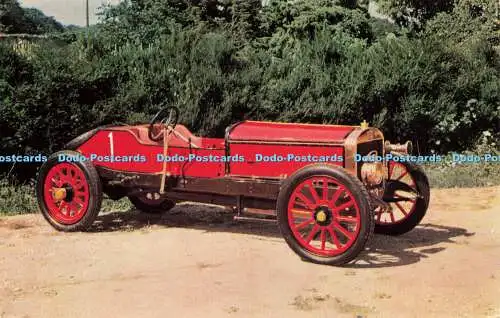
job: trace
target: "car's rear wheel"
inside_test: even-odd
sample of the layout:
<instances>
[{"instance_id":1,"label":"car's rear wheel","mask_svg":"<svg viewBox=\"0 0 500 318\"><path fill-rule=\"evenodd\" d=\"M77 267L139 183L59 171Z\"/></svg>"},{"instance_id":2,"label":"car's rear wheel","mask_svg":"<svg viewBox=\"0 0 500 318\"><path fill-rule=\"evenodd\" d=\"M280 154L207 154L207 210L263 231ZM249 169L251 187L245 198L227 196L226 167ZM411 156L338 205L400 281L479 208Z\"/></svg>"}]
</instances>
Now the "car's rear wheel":
<instances>
[{"instance_id":1,"label":"car's rear wheel","mask_svg":"<svg viewBox=\"0 0 500 318\"><path fill-rule=\"evenodd\" d=\"M134 196L129 196L129 199L136 209L142 212L153 214L161 214L166 212L170 210L175 207L176 203L166 198L156 198L150 197L149 199L147 195L138 195Z\"/></svg>"},{"instance_id":2,"label":"car's rear wheel","mask_svg":"<svg viewBox=\"0 0 500 318\"><path fill-rule=\"evenodd\" d=\"M374 219L368 192L361 182L340 167L323 165L312 165L298 171L285 182L279 195L277 203L277 214L280 230L291 249L302 258L315 263L333 265L342 265L351 261L364 249L365 245L373 233Z\"/></svg>"},{"instance_id":3,"label":"car's rear wheel","mask_svg":"<svg viewBox=\"0 0 500 318\"><path fill-rule=\"evenodd\" d=\"M430 192L428 179L422 169L418 166L412 163L389 161L389 167L388 178L383 199L389 204L390 209L385 209L378 207L375 211L375 232L388 235L400 235L410 231L419 224L425 215L428 208L430 197Z\"/></svg>"},{"instance_id":4,"label":"car's rear wheel","mask_svg":"<svg viewBox=\"0 0 500 318\"><path fill-rule=\"evenodd\" d=\"M59 162L58 156L63 154L66 159L69 156L80 157L79 153L72 151L61 151L50 156L40 169L38 176L36 189L38 204L45 219L56 229L62 231L73 231L86 230L92 225L100 210L102 199L102 188L99 176L94 166L89 161Z\"/></svg>"}]
</instances>

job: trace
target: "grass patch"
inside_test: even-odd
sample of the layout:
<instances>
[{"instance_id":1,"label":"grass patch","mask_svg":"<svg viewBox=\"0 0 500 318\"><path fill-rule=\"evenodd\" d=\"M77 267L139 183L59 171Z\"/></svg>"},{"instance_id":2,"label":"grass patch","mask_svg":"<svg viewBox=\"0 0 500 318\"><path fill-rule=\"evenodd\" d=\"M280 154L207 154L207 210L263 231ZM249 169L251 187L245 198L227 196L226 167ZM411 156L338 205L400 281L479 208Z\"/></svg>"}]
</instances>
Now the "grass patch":
<instances>
[{"instance_id":1,"label":"grass patch","mask_svg":"<svg viewBox=\"0 0 500 318\"><path fill-rule=\"evenodd\" d=\"M33 213L39 210L34 189L34 183L32 182L22 184L10 181L6 178L0 179L0 215L12 215Z\"/></svg>"},{"instance_id":2,"label":"grass patch","mask_svg":"<svg viewBox=\"0 0 500 318\"><path fill-rule=\"evenodd\" d=\"M101 212L113 212L128 211L133 208L133 206L127 197L115 201L110 199L105 195L102 203Z\"/></svg>"},{"instance_id":3,"label":"grass patch","mask_svg":"<svg viewBox=\"0 0 500 318\"><path fill-rule=\"evenodd\" d=\"M453 156L449 155L444 158L445 160L439 163L426 164L422 165L425 172L428 177L431 188L452 188L457 187L461 188L466 187L483 187L500 185L500 162L489 162L463 163L453 162Z\"/></svg>"}]
</instances>

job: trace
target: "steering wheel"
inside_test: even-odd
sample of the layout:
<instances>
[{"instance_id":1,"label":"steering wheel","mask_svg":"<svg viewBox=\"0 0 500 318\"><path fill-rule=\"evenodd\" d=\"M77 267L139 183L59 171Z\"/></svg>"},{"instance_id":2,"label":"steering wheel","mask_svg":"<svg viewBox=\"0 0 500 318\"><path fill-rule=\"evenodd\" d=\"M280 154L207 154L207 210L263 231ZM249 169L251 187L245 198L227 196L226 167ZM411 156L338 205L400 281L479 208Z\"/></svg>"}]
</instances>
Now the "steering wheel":
<instances>
[{"instance_id":1,"label":"steering wheel","mask_svg":"<svg viewBox=\"0 0 500 318\"><path fill-rule=\"evenodd\" d=\"M153 141L160 141L163 137L164 131L170 127L168 134L174 129L177 124L179 116L179 109L174 106L170 106L162 109L154 116L150 122L148 130L148 134L149 138ZM163 126L159 133L155 135L154 130L156 124L159 124Z\"/></svg>"}]
</instances>

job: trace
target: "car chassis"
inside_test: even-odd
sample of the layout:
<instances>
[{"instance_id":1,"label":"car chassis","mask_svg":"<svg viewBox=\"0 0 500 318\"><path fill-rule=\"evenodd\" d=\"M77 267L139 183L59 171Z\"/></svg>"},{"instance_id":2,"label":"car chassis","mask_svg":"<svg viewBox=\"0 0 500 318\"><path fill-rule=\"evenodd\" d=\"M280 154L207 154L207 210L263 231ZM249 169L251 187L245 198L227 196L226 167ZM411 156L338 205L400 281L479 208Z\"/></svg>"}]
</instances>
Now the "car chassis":
<instances>
[{"instance_id":1,"label":"car chassis","mask_svg":"<svg viewBox=\"0 0 500 318\"><path fill-rule=\"evenodd\" d=\"M247 219L256 214L275 216L285 241L302 259L321 264L342 265L352 261L363 249L374 232L395 235L406 233L419 224L426 212L430 198L428 181L421 168L412 163L385 160L385 154L405 155L411 152L411 143L392 144L385 140L382 132L364 122L359 126L299 124L249 121L240 122L227 127L224 138L195 137L186 127L177 124L179 110L172 106L159 111L149 124L130 126L107 126L94 129L70 141L64 150L51 155L40 169L37 181L37 197L42 214L53 227L62 231L86 230L91 227L99 212L103 193L115 200L127 196L137 209L151 213L161 213L173 208L176 202L190 201L234 207L236 219ZM143 160L82 160L90 158L139 158ZM320 163L295 158L334 158ZM270 162L258 161L256 157L274 159ZM382 160L358 160L364 158L382 158Z\"/></svg>"}]
</instances>

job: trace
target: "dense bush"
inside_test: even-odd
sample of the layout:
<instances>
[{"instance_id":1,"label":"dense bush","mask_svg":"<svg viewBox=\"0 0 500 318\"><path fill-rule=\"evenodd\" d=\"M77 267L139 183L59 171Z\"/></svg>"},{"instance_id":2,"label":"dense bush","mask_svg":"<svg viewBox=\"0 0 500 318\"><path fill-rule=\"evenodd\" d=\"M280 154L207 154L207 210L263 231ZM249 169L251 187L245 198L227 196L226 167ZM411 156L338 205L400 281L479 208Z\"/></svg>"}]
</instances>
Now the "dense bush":
<instances>
[{"instance_id":1,"label":"dense bush","mask_svg":"<svg viewBox=\"0 0 500 318\"><path fill-rule=\"evenodd\" d=\"M263 7L242 2L215 1L133 0L105 9L102 23L87 30L73 32L62 42L51 40L31 42L21 47L13 42L0 42L0 153L52 152L61 148L65 142L91 128L107 123L144 121L166 103L176 105L183 111L181 121L196 133L221 137L225 127L235 121L247 118L269 120L327 123L358 124L364 119L382 128L390 141L412 139L422 152L470 149L485 130L496 136L500 131L500 68L495 25L487 15L476 15L461 7L432 14L422 31L410 33L385 21L371 18L365 9L355 6L349 1L305 0L292 2L274 1ZM23 169L25 176L33 176L33 171ZM4 173L10 166L0 165Z\"/></svg>"}]
</instances>

